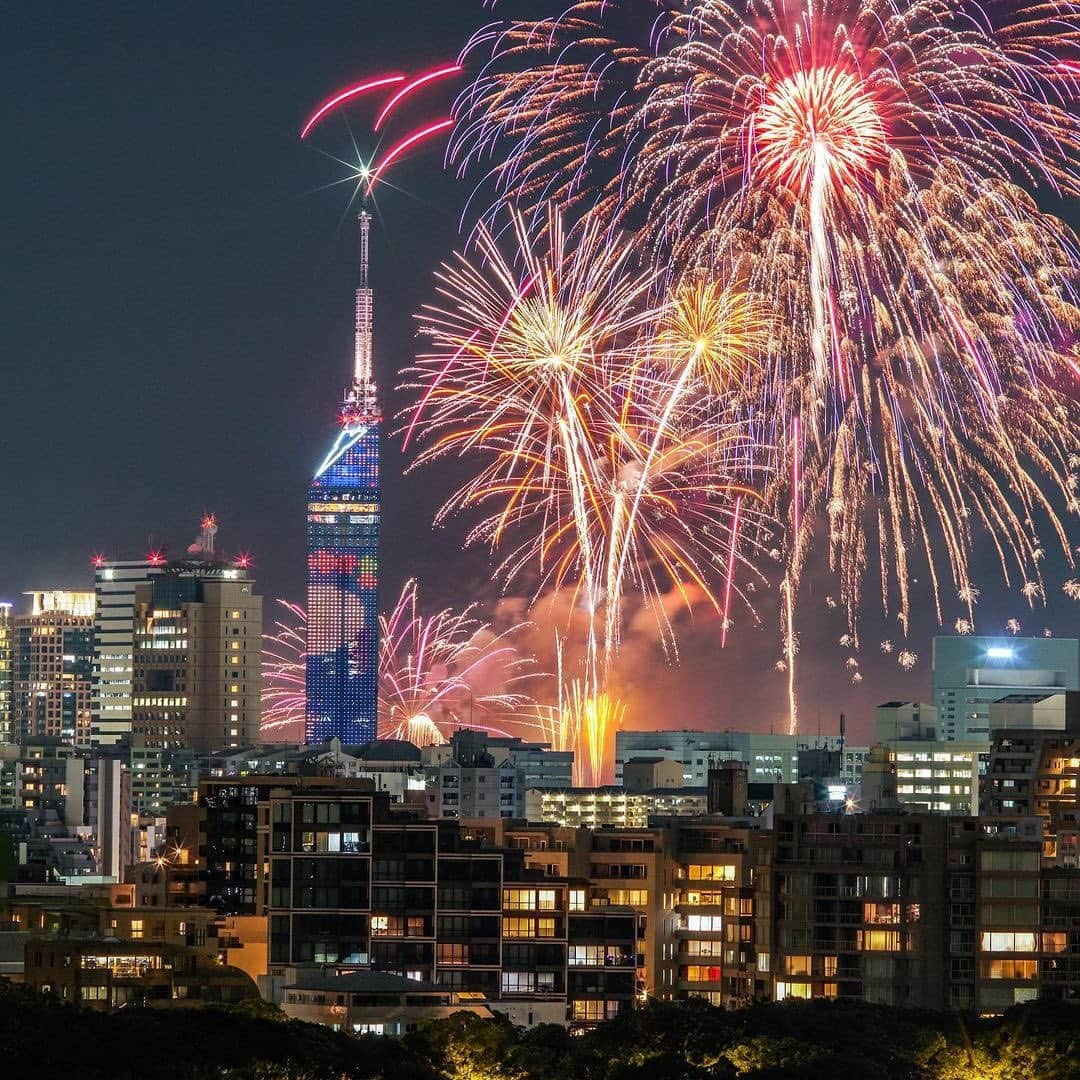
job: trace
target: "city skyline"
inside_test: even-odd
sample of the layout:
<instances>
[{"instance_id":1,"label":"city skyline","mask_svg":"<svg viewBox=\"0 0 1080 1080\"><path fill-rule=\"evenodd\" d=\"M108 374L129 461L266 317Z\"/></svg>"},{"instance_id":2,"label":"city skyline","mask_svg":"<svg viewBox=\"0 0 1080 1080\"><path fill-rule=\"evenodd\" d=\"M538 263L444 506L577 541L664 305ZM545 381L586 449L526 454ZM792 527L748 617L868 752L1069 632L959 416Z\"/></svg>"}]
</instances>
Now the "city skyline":
<instances>
[{"instance_id":1,"label":"city skyline","mask_svg":"<svg viewBox=\"0 0 1080 1080\"><path fill-rule=\"evenodd\" d=\"M117 69L81 68L89 96L114 94L142 68L136 45L162 33L174 41L160 74L142 81L147 97L108 122L118 125L111 141L102 116L85 116L85 133L67 129L63 102L46 94L23 105L35 121L27 135L40 191L11 176L8 203L27 208L12 244L28 257L8 294L23 300L6 352L28 358L14 373L10 433L17 452L2 493L16 520L34 523L33 542L13 531L0 540L0 598L20 603L20 592L39 584L86 588L91 553L138 560L152 544L189 535L189 519L209 508L219 513L225 545L251 549L264 596L303 597L303 535L293 511L324 449L316 435L329 418L325 390L345 356L354 246L344 169L327 155L350 159L354 130L366 155L360 123L328 118L317 150L300 144L295 134L311 103L355 77L369 55L413 69L455 50L479 14L466 6L436 14L416 3L431 33L427 53L402 38L399 19L378 11L364 21L346 4L296 26L285 13L270 13L258 26L206 6L224 75L206 92L235 102L220 132L206 130L205 104L179 76L206 38L184 22L113 14ZM374 244L381 268L379 381L388 389L387 415L399 406L394 375L415 353L412 313L430 292L432 270L454 245L462 191L440 171L435 156L403 161L393 183L377 192ZM683 643L680 669L649 654L648 676L631 683L630 727L652 726L659 706L677 699L680 725L778 724L784 707L784 679L773 670L778 651L772 623L755 628L738 618L723 655L716 648L717 627L707 619ZM927 696L932 616L916 609L909 641L920 661L909 674L878 643L901 641L896 626L869 615L864 622L858 687L844 671L843 619L826 605L826 587L808 573L801 626L802 731L832 730L838 712L866 716L881 697ZM419 576L434 605L497 600L483 553L460 554L463 526L431 532L430 520L448 485L436 472L404 477L400 442L384 441L383 610L404 578ZM1024 633L1067 632L1076 619L1074 603L1053 590L1065 570L1048 557L1049 605L1046 613L992 583L990 542L982 543L974 561L986 569L976 624L979 633L1005 632L1007 619L1019 617ZM47 428L36 421L39 404L60 379L75 399L92 403L95 432L76 462L53 448ZM106 33L79 23L57 30L27 15L27 39L56 59L83 51L82 33ZM122 149L79 184L56 171L62 156L80 151L79 137ZM282 84L231 97L252 57L262 71L281 58ZM92 314L79 314L55 289L56 267L74 255L83 285L76 297ZM158 139L185 146L175 171L162 175L153 165ZM50 480L24 484L32 463L65 485L65 501L46 499ZM42 334L28 291L51 297L56 316ZM51 197L76 211L62 230L43 217ZM167 130L146 127L167 101L176 103L175 123ZM119 406L139 390L134 416ZM162 309L182 313L183 320L160 319ZM68 527L74 499L79 529Z\"/></svg>"}]
</instances>

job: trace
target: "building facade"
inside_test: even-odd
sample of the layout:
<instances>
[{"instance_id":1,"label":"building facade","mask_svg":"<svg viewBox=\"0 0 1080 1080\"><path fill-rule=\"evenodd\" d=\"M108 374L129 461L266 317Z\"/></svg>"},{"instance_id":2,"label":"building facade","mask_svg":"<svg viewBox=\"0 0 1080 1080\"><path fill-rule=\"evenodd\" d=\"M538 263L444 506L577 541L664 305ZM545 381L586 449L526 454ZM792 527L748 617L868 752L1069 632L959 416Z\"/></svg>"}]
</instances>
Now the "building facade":
<instances>
[{"instance_id":1,"label":"building facade","mask_svg":"<svg viewBox=\"0 0 1080 1080\"><path fill-rule=\"evenodd\" d=\"M790 784L798 780L798 751L811 745L832 750L840 749L840 737L827 736L811 739L804 735L781 735L746 732L674 731L621 731L616 731L615 768L615 784L623 785L625 763L633 758L658 757L681 762L684 767L683 781L686 786L706 788L710 763L732 760L747 763L749 783L781 782Z\"/></svg>"},{"instance_id":2,"label":"building facade","mask_svg":"<svg viewBox=\"0 0 1080 1080\"><path fill-rule=\"evenodd\" d=\"M256 594L247 570L240 565L194 560L169 564L161 574L137 585L134 617L133 732L145 747L180 748L206 752L225 746L249 745L260 740L262 598Z\"/></svg>"},{"instance_id":3,"label":"building facade","mask_svg":"<svg viewBox=\"0 0 1080 1080\"><path fill-rule=\"evenodd\" d=\"M0 744L15 742L15 729L13 721L13 649L14 641L12 619L12 607L10 603L2 602L0 606Z\"/></svg>"},{"instance_id":4,"label":"building facade","mask_svg":"<svg viewBox=\"0 0 1080 1080\"><path fill-rule=\"evenodd\" d=\"M454 993L480 995L525 1024L530 1012L550 1017L552 1005L570 1026L590 1026L631 1005L635 991L636 931L634 913L591 901L587 884L528 870L521 850L491 847L466 833L455 820L426 820L392 809L387 798L367 785L343 780L288 778L256 782L207 781L200 786L201 832L208 902L225 915L265 915L269 921L269 958L263 993L277 1001L310 970L327 974L371 970L438 985Z\"/></svg>"},{"instance_id":5,"label":"building facade","mask_svg":"<svg viewBox=\"0 0 1080 1080\"><path fill-rule=\"evenodd\" d=\"M149 557L143 560L95 560L94 569L95 596L91 701L91 742L95 745L113 745L132 732L133 661L134 653L134 616L137 585L148 581L163 570L164 560L160 557Z\"/></svg>"},{"instance_id":6,"label":"building facade","mask_svg":"<svg viewBox=\"0 0 1080 1080\"><path fill-rule=\"evenodd\" d=\"M370 215L365 211L360 214L360 281L356 293L354 376L338 415L340 429L331 448L313 476L308 491L307 520L308 577L305 741L313 744L335 737L347 744L367 743L377 737L377 710L379 629L378 618L378 554L381 506L379 471L381 416L374 377L372 347L373 294L368 280Z\"/></svg>"},{"instance_id":7,"label":"building facade","mask_svg":"<svg viewBox=\"0 0 1080 1080\"><path fill-rule=\"evenodd\" d=\"M933 687L939 739L952 740L989 739L991 734L991 704L1013 694L1053 694L1080 689L1080 638L1046 638L963 636L937 636L933 643Z\"/></svg>"},{"instance_id":8,"label":"building facade","mask_svg":"<svg viewBox=\"0 0 1080 1080\"><path fill-rule=\"evenodd\" d=\"M448 744L423 748L422 753L425 767L427 812L430 817L472 819L495 818L521 818L527 814L526 793L531 789L569 789L572 781L573 751L552 751L547 744L527 742L517 737L496 737L471 728L455 731Z\"/></svg>"},{"instance_id":9,"label":"building facade","mask_svg":"<svg viewBox=\"0 0 1080 1080\"><path fill-rule=\"evenodd\" d=\"M83 745L89 744L91 730L91 679L93 652L94 593L59 590L30 591L30 611L13 619L12 692L12 740L17 741L29 737L48 736Z\"/></svg>"}]
</instances>

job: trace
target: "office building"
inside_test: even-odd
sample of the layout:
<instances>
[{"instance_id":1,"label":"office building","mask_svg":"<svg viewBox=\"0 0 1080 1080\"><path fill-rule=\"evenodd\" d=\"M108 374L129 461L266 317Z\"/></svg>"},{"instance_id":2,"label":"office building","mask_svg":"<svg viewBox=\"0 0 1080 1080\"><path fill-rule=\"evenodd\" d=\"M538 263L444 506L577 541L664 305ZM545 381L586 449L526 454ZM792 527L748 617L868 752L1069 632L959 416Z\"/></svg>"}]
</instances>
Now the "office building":
<instances>
[{"instance_id":1,"label":"office building","mask_svg":"<svg viewBox=\"0 0 1080 1080\"><path fill-rule=\"evenodd\" d=\"M890 741L883 744L895 766L896 794L899 803L912 811L968 815L978 814L980 757L987 752L988 744L981 740L944 742L910 739Z\"/></svg>"},{"instance_id":2,"label":"office building","mask_svg":"<svg viewBox=\"0 0 1080 1080\"><path fill-rule=\"evenodd\" d=\"M1080 689L1080 641L1076 638L1044 638L964 636L940 636L933 639L933 688L939 739L952 740L990 739L991 730L991 704L1010 695L1045 695Z\"/></svg>"},{"instance_id":3,"label":"office building","mask_svg":"<svg viewBox=\"0 0 1080 1080\"><path fill-rule=\"evenodd\" d=\"M1080 730L1080 691L1067 691L1054 694L1011 694L990 705L991 736L1002 730L1038 730L1051 731Z\"/></svg>"},{"instance_id":4,"label":"office building","mask_svg":"<svg viewBox=\"0 0 1080 1080\"><path fill-rule=\"evenodd\" d=\"M94 593L59 590L38 590L26 594L30 599L30 612L13 618L12 741L41 736L54 737L85 746L90 738L91 697L91 675L93 650Z\"/></svg>"},{"instance_id":5,"label":"office building","mask_svg":"<svg viewBox=\"0 0 1080 1080\"><path fill-rule=\"evenodd\" d=\"M742 761L748 766L748 783L792 783L798 780L798 755L801 748L815 746L839 750L841 739L836 736L808 737L804 735L780 735L745 732L719 732L684 730L639 731L616 731L615 768L615 784L624 784L624 766L629 759L644 757L658 757L681 762L683 766L683 782L686 786L703 788L707 786L709 766L726 760Z\"/></svg>"},{"instance_id":6,"label":"office building","mask_svg":"<svg viewBox=\"0 0 1080 1080\"><path fill-rule=\"evenodd\" d=\"M368 279L370 215L365 211L360 214L360 277L355 299L354 366L352 386L346 390L338 419L339 429L333 445L314 474L308 490L307 521L308 578L305 742L318 743L334 737L347 744L367 743L376 738L379 634L378 615L378 553L380 522L379 462L381 431L381 414L374 375L372 347L373 293Z\"/></svg>"},{"instance_id":7,"label":"office building","mask_svg":"<svg viewBox=\"0 0 1080 1080\"><path fill-rule=\"evenodd\" d=\"M573 753L569 751L552 751L547 744L526 742L517 737L497 737L473 729L459 729L446 745L423 748L422 755L425 767L427 812L430 817L477 819L497 817L520 818L526 814L526 793L530 788L565 789L570 788L573 768Z\"/></svg>"},{"instance_id":8,"label":"office building","mask_svg":"<svg viewBox=\"0 0 1080 1080\"><path fill-rule=\"evenodd\" d=\"M16 742L16 731L14 725L12 708L13 704L13 648L14 642L12 618L12 607L10 603L2 602L0 606L0 744Z\"/></svg>"},{"instance_id":9,"label":"office building","mask_svg":"<svg viewBox=\"0 0 1080 1080\"><path fill-rule=\"evenodd\" d=\"M878 706L875 711L875 743L889 743L901 740L933 740L937 738L938 713L936 707L927 703L891 701Z\"/></svg>"},{"instance_id":10,"label":"office building","mask_svg":"<svg viewBox=\"0 0 1080 1080\"><path fill-rule=\"evenodd\" d=\"M93 656L91 702L91 744L96 745L112 745L131 734L133 677L135 592L138 584L148 581L163 570L164 559L155 555L143 560L116 560L94 559L95 604L93 638Z\"/></svg>"},{"instance_id":11,"label":"office building","mask_svg":"<svg viewBox=\"0 0 1080 1080\"><path fill-rule=\"evenodd\" d=\"M222 747L250 745L260 740L262 601L245 566L201 559L169 563L153 579L137 584L134 618L133 731L145 747L180 748L206 752Z\"/></svg>"}]
</instances>

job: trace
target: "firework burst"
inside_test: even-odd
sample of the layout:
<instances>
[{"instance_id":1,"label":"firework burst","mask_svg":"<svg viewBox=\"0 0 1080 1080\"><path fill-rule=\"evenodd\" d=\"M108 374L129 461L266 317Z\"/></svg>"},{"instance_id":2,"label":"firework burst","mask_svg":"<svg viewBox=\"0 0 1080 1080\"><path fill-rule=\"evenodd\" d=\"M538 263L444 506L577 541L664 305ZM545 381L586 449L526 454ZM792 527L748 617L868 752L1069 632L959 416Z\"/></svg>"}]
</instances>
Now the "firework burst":
<instances>
[{"instance_id":1,"label":"firework burst","mask_svg":"<svg viewBox=\"0 0 1080 1080\"><path fill-rule=\"evenodd\" d=\"M925 563L927 588L941 623L941 592L948 582L973 607L969 557L977 529L991 536L1005 581L1017 580L1030 604L1044 596L1034 518L1045 521L1069 563L1074 558L1063 513L1075 513L1077 446L1075 244L1065 225L1036 206L1031 191L1076 196L1078 17L1070 5L975 4L969 0L817 0L787 8L762 1L666 3L582 0L554 19L489 27L474 40L472 52L491 51L472 87L459 100L451 155L463 170L493 154L495 189L534 209L553 193L639 232L638 245L667 282L739 280L773 317L768 349L743 378L743 406L772 465L771 506L789 523L781 617L794 725L795 596L820 523L853 635L868 576L879 577L882 603L909 628L914 560Z\"/></svg>"},{"instance_id":2,"label":"firework burst","mask_svg":"<svg viewBox=\"0 0 1080 1080\"><path fill-rule=\"evenodd\" d=\"M742 293L712 284L688 286L657 302L654 272L628 273L632 247L594 224L586 224L570 247L557 214L552 212L537 242L520 216L512 215L518 249L509 260L485 228L480 230L476 259L460 256L439 275L440 306L426 308L420 319L434 349L419 359L407 383L419 402L408 415L407 438L416 430L424 441L418 465L450 454L478 460L478 471L444 505L437 520L462 511L484 513L467 538L503 553L499 573L509 581L528 571L536 576L538 593L571 585L594 614L594 667L602 667L618 647L622 596L628 582L640 593L669 632L662 596L670 589L702 595L726 621L732 593L746 595L733 581L736 567L757 547L755 493L742 478L752 473L751 448L744 426L722 419L727 386L749 368L760 320ZM604 678L586 673L595 697Z\"/></svg>"},{"instance_id":3,"label":"firework burst","mask_svg":"<svg viewBox=\"0 0 1080 1080\"><path fill-rule=\"evenodd\" d=\"M419 611L417 581L407 581L390 615L380 617L379 700L379 737L405 739L421 746L442 744L453 726L468 725L506 735L504 725L532 727L534 703L527 687L540 676L531 657L523 656L512 642L521 625L499 632L475 616L475 604L458 613L448 608L428 616ZM288 615L275 623L273 632L264 636L263 658L262 731L265 738L302 739L306 699L306 613L301 606L281 600L277 601Z\"/></svg>"}]
</instances>

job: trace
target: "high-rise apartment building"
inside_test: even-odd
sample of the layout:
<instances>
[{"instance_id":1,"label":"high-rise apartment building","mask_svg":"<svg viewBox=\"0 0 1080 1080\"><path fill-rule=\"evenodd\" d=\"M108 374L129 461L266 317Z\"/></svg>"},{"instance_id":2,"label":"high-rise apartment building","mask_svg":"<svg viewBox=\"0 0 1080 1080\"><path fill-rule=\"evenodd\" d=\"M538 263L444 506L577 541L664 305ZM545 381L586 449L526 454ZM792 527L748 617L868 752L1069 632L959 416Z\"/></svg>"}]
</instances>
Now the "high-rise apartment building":
<instances>
[{"instance_id":1,"label":"high-rise apartment building","mask_svg":"<svg viewBox=\"0 0 1080 1080\"><path fill-rule=\"evenodd\" d=\"M132 732L148 747L178 747L205 752L224 747L259 743L261 714L260 685L262 602L245 567L221 562L195 560L167 564L162 573L135 587Z\"/></svg>"},{"instance_id":2,"label":"high-rise apartment building","mask_svg":"<svg viewBox=\"0 0 1080 1080\"><path fill-rule=\"evenodd\" d=\"M91 676L93 645L94 593L60 590L37 590L26 594L31 599L30 612L13 618L12 741L34 736L49 736L85 746L90 740Z\"/></svg>"},{"instance_id":3,"label":"high-rise apartment building","mask_svg":"<svg viewBox=\"0 0 1080 1080\"><path fill-rule=\"evenodd\" d=\"M13 632L11 612L12 607L10 603L2 602L0 606L0 744L11 743L15 738L12 715L13 643Z\"/></svg>"},{"instance_id":4,"label":"high-rise apartment building","mask_svg":"<svg viewBox=\"0 0 1080 1080\"><path fill-rule=\"evenodd\" d=\"M934 704L937 709L938 738L948 740L991 739L991 704L1013 694L1053 694L1080 689L1080 641L1076 638L1046 638L963 636L940 636L933 639L933 678Z\"/></svg>"},{"instance_id":5,"label":"high-rise apartment building","mask_svg":"<svg viewBox=\"0 0 1080 1080\"><path fill-rule=\"evenodd\" d=\"M95 560L95 584L94 649L91 700L91 742L95 745L109 745L117 743L132 731L132 696L135 592L138 584L145 582L161 572L165 561L159 556L141 560Z\"/></svg>"},{"instance_id":6,"label":"high-rise apartment building","mask_svg":"<svg viewBox=\"0 0 1080 1080\"><path fill-rule=\"evenodd\" d=\"M262 982L271 999L302 974L340 975L365 969L386 972L479 997L523 1024L538 1017L586 1028L631 1006L635 989L635 916L629 909L591 900L587 884L527 870L521 850L488 847L452 820L424 820L392 808L387 797L361 781L284 777L201 782L199 792L199 834L207 902L226 915L269 918L268 978Z\"/></svg>"},{"instance_id":7,"label":"high-rise apartment building","mask_svg":"<svg viewBox=\"0 0 1080 1080\"><path fill-rule=\"evenodd\" d=\"M309 485L307 514L308 594L305 742L312 743L335 737L347 744L368 743L376 737L378 669L378 552L380 521L379 461L381 421L372 357L373 294L368 280L370 215L365 211L360 214L360 278L355 301L354 375L351 387L346 390L339 414L340 431Z\"/></svg>"}]
</instances>

